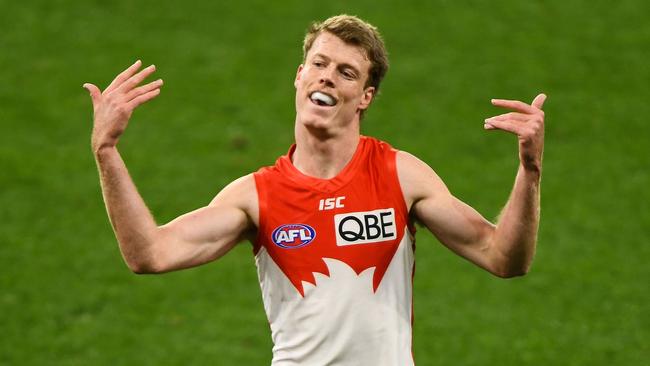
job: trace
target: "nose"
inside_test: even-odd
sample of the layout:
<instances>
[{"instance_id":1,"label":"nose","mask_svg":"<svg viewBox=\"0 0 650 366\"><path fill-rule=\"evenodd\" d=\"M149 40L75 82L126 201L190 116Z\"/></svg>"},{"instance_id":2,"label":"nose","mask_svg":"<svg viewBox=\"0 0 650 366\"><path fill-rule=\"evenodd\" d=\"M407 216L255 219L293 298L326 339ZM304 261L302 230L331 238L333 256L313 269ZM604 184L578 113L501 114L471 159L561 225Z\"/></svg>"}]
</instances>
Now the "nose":
<instances>
[{"instance_id":1,"label":"nose","mask_svg":"<svg viewBox=\"0 0 650 366\"><path fill-rule=\"evenodd\" d=\"M323 70L320 76L319 83L319 84L332 88L335 86L332 75L333 71L331 68L326 68L328 69Z\"/></svg>"}]
</instances>

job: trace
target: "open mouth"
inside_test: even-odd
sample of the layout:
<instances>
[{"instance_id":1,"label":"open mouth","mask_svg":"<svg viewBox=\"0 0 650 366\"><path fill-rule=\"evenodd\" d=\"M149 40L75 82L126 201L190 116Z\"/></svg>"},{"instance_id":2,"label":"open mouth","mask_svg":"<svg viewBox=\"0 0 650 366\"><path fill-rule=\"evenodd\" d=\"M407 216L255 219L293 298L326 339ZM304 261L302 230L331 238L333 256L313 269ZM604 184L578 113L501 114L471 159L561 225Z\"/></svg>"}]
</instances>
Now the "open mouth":
<instances>
[{"instance_id":1,"label":"open mouth","mask_svg":"<svg viewBox=\"0 0 650 366\"><path fill-rule=\"evenodd\" d=\"M317 91L310 94L310 100L314 103L320 106L331 106L329 107L336 105L337 101L334 97L328 94L321 92Z\"/></svg>"}]
</instances>

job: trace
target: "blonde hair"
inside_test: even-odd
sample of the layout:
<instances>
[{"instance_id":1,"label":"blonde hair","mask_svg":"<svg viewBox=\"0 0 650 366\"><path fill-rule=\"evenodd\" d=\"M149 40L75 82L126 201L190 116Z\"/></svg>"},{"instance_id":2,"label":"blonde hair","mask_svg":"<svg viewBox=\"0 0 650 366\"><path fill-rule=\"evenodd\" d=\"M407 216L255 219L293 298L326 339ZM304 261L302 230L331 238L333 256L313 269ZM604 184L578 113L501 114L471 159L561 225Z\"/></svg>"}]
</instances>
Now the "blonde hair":
<instances>
[{"instance_id":1,"label":"blonde hair","mask_svg":"<svg viewBox=\"0 0 650 366\"><path fill-rule=\"evenodd\" d=\"M317 37L323 32L328 32L336 36L346 43L352 45L359 47L364 50L371 64L369 71L369 75L365 87L371 86L375 88L375 94L378 92L380 83L387 71L389 66L387 54L383 40L376 27L362 20L357 17L343 14L329 18L322 22L316 22L312 23L305 36L303 44L303 61L305 61L308 53Z\"/></svg>"}]
</instances>

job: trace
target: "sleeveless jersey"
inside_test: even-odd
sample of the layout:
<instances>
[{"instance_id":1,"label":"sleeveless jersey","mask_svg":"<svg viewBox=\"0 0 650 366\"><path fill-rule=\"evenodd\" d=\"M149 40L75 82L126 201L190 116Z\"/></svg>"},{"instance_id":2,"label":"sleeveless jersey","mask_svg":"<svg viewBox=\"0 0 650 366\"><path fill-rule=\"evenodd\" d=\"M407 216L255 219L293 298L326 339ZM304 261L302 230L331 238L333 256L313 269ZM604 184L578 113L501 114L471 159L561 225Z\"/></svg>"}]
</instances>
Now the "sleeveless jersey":
<instances>
[{"instance_id":1,"label":"sleeveless jersey","mask_svg":"<svg viewBox=\"0 0 650 366\"><path fill-rule=\"evenodd\" d=\"M291 159L295 145L272 166L263 168L254 174L259 200L259 226L254 251L265 310L269 321L274 345L272 366L308 365L312 366L339 365L379 366L412 365L412 282L414 270L414 228L409 222L407 209L396 171L396 151L386 143L362 135L351 162L333 179L320 179L304 175L293 166Z\"/></svg>"}]
</instances>

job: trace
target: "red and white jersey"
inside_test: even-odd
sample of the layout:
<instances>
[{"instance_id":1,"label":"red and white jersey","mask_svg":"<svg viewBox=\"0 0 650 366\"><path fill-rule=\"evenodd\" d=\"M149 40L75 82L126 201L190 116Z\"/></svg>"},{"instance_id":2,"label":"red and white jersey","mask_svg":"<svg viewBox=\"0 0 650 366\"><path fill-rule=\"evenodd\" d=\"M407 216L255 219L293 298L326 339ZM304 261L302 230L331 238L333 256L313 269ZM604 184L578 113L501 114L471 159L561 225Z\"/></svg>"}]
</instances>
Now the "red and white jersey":
<instances>
[{"instance_id":1,"label":"red and white jersey","mask_svg":"<svg viewBox=\"0 0 650 366\"><path fill-rule=\"evenodd\" d=\"M272 333L274 366L312 365L413 366L412 347L412 282L414 267L414 227L409 224L408 213L396 171L396 151L387 144L369 137L362 136L353 158L337 177L330 179L320 179L304 175L293 166L291 159L295 146L273 166L263 168L254 174L258 193L260 214L258 237L253 245L264 304Z\"/></svg>"}]
</instances>

